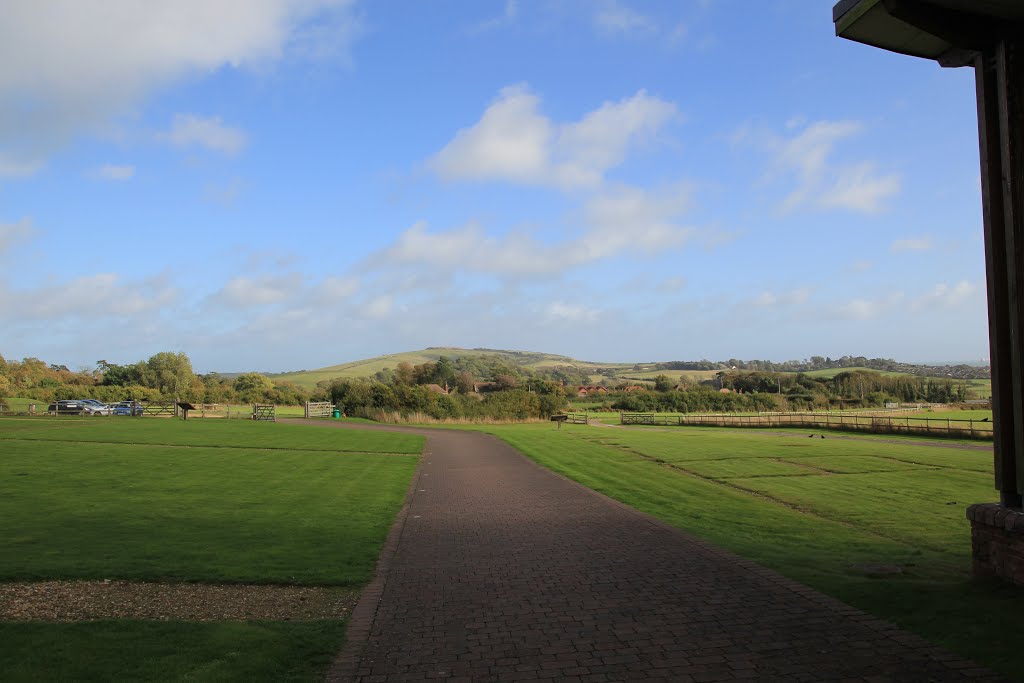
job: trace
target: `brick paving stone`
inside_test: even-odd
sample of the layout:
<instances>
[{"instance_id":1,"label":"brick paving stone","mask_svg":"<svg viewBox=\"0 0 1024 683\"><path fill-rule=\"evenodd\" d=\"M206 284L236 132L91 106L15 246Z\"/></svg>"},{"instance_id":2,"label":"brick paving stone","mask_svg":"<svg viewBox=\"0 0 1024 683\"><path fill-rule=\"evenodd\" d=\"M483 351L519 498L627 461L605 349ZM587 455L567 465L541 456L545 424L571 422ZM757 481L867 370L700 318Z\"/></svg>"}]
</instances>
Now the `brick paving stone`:
<instances>
[{"instance_id":1,"label":"brick paving stone","mask_svg":"<svg viewBox=\"0 0 1024 683\"><path fill-rule=\"evenodd\" d=\"M802 681L847 680L926 681L1001 680L995 675L895 627L545 470L496 438L472 432L423 430L428 440L405 507L384 546L376 580L367 588L352 615L347 643L328 675L328 681L389 682L416 680L519 681L542 680L616 681L633 680L705 681L752 680Z\"/></svg>"}]
</instances>

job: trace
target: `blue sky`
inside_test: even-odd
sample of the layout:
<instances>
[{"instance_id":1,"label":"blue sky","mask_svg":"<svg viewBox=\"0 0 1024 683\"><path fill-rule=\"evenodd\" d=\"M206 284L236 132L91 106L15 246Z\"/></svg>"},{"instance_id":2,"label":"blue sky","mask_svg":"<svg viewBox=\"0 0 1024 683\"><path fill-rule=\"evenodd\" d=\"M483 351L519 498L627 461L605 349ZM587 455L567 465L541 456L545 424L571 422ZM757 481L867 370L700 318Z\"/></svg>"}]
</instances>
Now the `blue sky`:
<instances>
[{"instance_id":1,"label":"blue sky","mask_svg":"<svg viewBox=\"0 0 1024 683\"><path fill-rule=\"evenodd\" d=\"M3 2L0 48L0 354L10 359L34 356L75 368L136 361L163 350L187 352L198 371L306 369L431 345L539 350L599 361L750 358L786 359L853 354L915 361L980 359L988 355L981 207L973 74L836 39L828 1L434 0L179 0L158 9L150 2L53 0L38 3Z\"/></svg>"}]
</instances>

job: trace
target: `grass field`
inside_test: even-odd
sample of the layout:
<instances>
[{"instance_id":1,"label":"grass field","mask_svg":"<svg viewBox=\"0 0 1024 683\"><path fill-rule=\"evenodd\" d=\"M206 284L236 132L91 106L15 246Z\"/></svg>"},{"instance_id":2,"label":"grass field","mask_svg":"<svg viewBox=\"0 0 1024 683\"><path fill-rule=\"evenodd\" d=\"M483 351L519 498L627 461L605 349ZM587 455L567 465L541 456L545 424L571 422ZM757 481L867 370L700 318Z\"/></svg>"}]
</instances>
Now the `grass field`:
<instances>
[{"instance_id":1,"label":"grass field","mask_svg":"<svg viewBox=\"0 0 1024 683\"><path fill-rule=\"evenodd\" d=\"M552 470L893 622L1015 677L1020 676L1024 637L1019 630L1005 628L1024 607L1024 596L1017 589L969 580L970 529L964 514L967 504L994 500L991 451L928 446L913 440L889 443L893 439L822 439L768 432L693 428L651 429L606 429L569 425L558 431L549 426L492 427L488 429ZM875 576L869 568L880 566L895 573Z\"/></svg>"},{"instance_id":2,"label":"grass field","mask_svg":"<svg viewBox=\"0 0 1024 683\"><path fill-rule=\"evenodd\" d=\"M0 580L71 579L306 584L358 587L370 578L379 550L406 491L422 445L422 437L240 421L71 418L0 419ZM322 673L343 638L343 622L258 622L162 623L120 620L70 624L0 623L0 680L312 680Z\"/></svg>"},{"instance_id":3,"label":"grass field","mask_svg":"<svg viewBox=\"0 0 1024 683\"><path fill-rule=\"evenodd\" d=\"M201 446L226 449L249 448L303 452L312 451L370 453L392 453L415 454L420 452L422 441L420 437L405 434L364 431L344 431L309 427L304 425L270 423L247 420L180 420L155 418L103 417L37 417L33 418L5 418L0 421L0 439L16 439L26 441L85 442L116 444L150 445L176 448Z\"/></svg>"}]
</instances>

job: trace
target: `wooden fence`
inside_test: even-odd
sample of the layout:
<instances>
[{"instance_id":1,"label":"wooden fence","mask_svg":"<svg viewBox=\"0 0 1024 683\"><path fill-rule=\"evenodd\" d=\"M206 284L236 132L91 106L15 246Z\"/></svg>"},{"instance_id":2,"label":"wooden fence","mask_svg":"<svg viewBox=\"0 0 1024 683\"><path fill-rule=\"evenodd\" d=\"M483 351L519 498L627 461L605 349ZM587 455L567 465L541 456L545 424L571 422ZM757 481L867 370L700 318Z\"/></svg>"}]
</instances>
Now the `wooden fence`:
<instances>
[{"instance_id":1,"label":"wooden fence","mask_svg":"<svg viewBox=\"0 0 1024 683\"><path fill-rule=\"evenodd\" d=\"M588 417L587 413L577 413L568 413L566 422L574 424L588 424Z\"/></svg>"},{"instance_id":2,"label":"wooden fence","mask_svg":"<svg viewBox=\"0 0 1024 683\"><path fill-rule=\"evenodd\" d=\"M147 402L141 403L142 410L142 414L148 416L154 416L173 417L177 416L178 409L175 400L168 402Z\"/></svg>"},{"instance_id":3,"label":"wooden fence","mask_svg":"<svg viewBox=\"0 0 1024 683\"><path fill-rule=\"evenodd\" d=\"M304 410L304 418L328 418L332 416L334 407L330 402L306 402Z\"/></svg>"},{"instance_id":4,"label":"wooden fence","mask_svg":"<svg viewBox=\"0 0 1024 683\"><path fill-rule=\"evenodd\" d=\"M672 425L766 428L773 427L797 427L870 432L945 436L957 438L992 439L994 423L990 420L939 418L928 418L906 415L835 414L831 413L762 413L755 415L708 414L675 415L648 413L620 413L621 424Z\"/></svg>"},{"instance_id":5,"label":"wooden fence","mask_svg":"<svg viewBox=\"0 0 1024 683\"><path fill-rule=\"evenodd\" d=\"M252 407L252 419L258 421L276 421L276 412L274 404L254 404Z\"/></svg>"}]
</instances>

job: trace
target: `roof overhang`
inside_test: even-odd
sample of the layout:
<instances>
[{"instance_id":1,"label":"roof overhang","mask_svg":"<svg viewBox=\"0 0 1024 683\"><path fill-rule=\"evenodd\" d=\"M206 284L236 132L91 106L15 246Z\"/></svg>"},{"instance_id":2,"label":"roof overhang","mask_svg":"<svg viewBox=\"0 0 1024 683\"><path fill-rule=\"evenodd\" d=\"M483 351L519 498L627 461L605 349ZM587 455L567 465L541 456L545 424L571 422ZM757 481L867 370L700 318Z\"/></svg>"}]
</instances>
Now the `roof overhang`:
<instances>
[{"instance_id":1,"label":"roof overhang","mask_svg":"<svg viewBox=\"0 0 1024 683\"><path fill-rule=\"evenodd\" d=\"M938 61L945 66L962 66L970 63L974 53L1008 36L1024 34L1024 3L1019 0L839 0L832 9L837 36L895 52Z\"/></svg>"}]
</instances>

